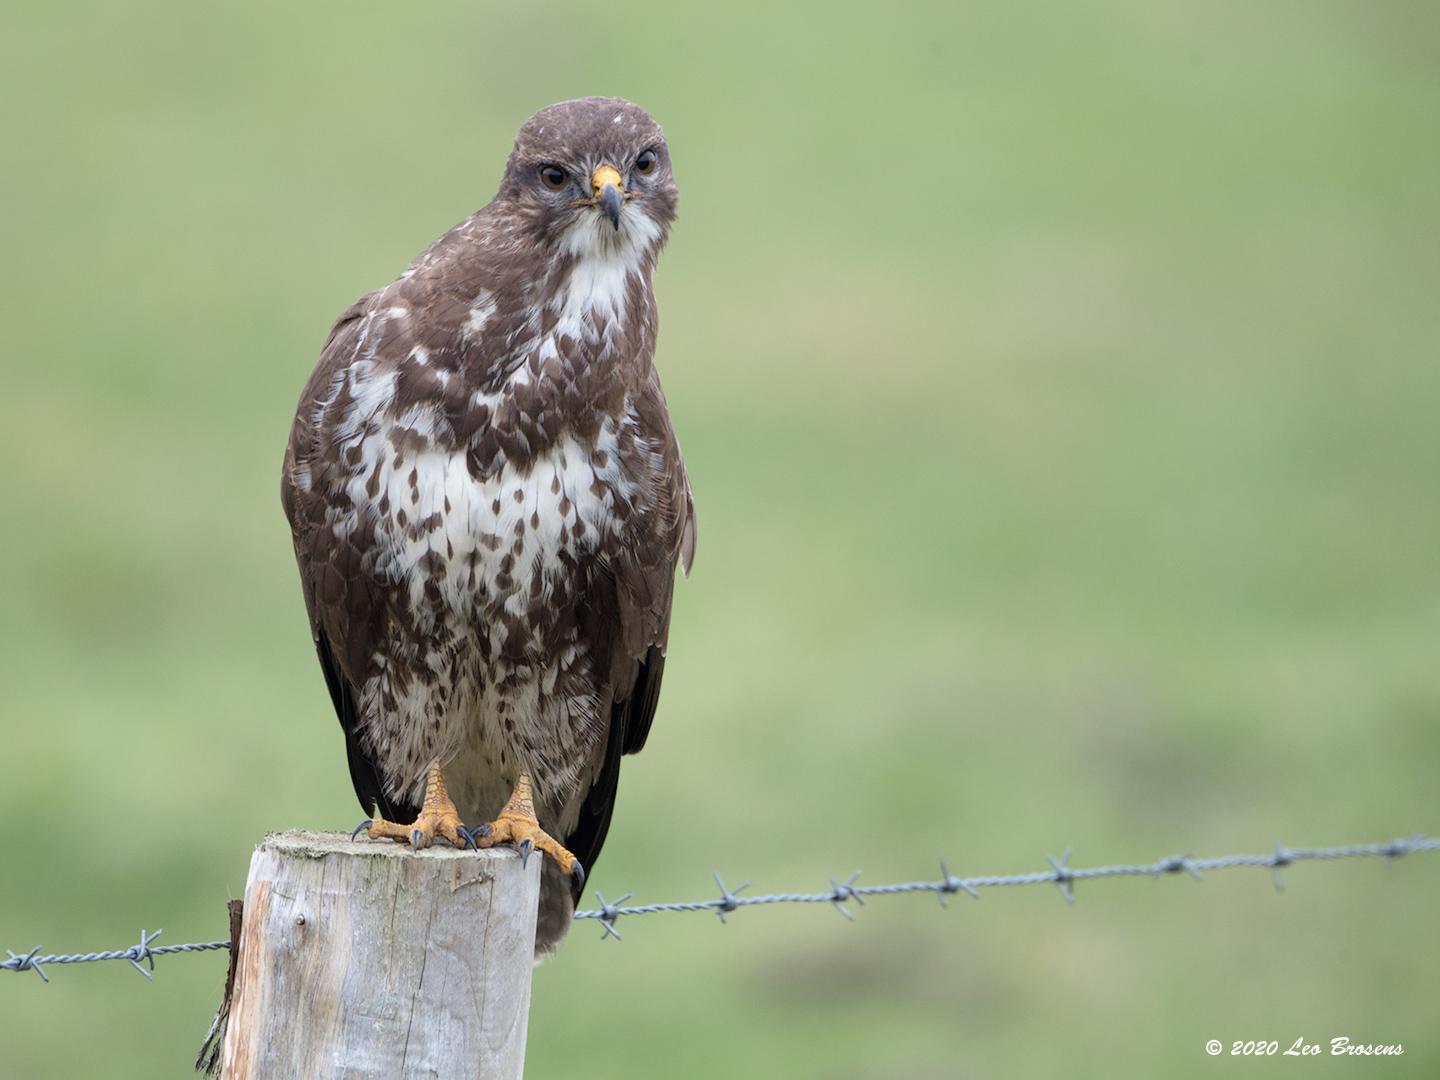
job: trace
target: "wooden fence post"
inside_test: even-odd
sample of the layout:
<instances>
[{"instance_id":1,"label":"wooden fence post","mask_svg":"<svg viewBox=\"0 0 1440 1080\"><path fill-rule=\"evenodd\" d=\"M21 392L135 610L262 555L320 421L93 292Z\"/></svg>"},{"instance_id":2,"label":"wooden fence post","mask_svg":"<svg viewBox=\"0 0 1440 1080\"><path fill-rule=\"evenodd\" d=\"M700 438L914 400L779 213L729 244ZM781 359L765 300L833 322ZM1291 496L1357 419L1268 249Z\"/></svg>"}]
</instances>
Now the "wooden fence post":
<instances>
[{"instance_id":1,"label":"wooden fence post","mask_svg":"<svg viewBox=\"0 0 1440 1080\"><path fill-rule=\"evenodd\" d=\"M441 843L419 854L392 842L353 842L344 834L289 832L269 835L253 856L247 881L233 1001L223 1046L221 1074L227 1080L267 1077L348 1078L430 1077L510 1080L523 1074L541 857L532 857L526 869L510 847L463 853Z\"/></svg>"}]
</instances>

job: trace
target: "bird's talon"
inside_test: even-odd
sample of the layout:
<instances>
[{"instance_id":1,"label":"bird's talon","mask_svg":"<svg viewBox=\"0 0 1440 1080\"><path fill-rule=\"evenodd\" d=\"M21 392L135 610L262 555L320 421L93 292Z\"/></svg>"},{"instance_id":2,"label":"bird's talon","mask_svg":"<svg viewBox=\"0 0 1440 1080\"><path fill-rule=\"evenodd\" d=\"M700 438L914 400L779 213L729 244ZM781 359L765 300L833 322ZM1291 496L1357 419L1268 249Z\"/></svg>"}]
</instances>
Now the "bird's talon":
<instances>
[{"instance_id":1,"label":"bird's talon","mask_svg":"<svg viewBox=\"0 0 1440 1080\"><path fill-rule=\"evenodd\" d=\"M427 775L423 807L411 823L402 824L379 818L362 823L352 834L352 840L367 826L370 839L388 839L407 844L416 852L431 846L437 837L447 840L456 848L479 848L461 820L456 809L447 792L443 776L438 766L432 766Z\"/></svg>"},{"instance_id":2,"label":"bird's talon","mask_svg":"<svg viewBox=\"0 0 1440 1080\"><path fill-rule=\"evenodd\" d=\"M351 833L351 840L354 841L363 830L369 830L372 825L372 820L368 818L360 823Z\"/></svg>"},{"instance_id":3,"label":"bird's talon","mask_svg":"<svg viewBox=\"0 0 1440 1080\"><path fill-rule=\"evenodd\" d=\"M583 890L586 879L586 872L583 865L579 859L574 859L571 870L571 873L577 878L576 889L577 893Z\"/></svg>"},{"instance_id":4,"label":"bird's talon","mask_svg":"<svg viewBox=\"0 0 1440 1080\"><path fill-rule=\"evenodd\" d=\"M569 873L579 866L578 860L558 841L544 830L535 816L531 783L528 775L522 774L518 780L514 791L496 819L474 830L480 848L490 848L507 842L513 844L521 857L523 866L528 866L529 855L537 851L549 856L563 872Z\"/></svg>"}]
</instances>

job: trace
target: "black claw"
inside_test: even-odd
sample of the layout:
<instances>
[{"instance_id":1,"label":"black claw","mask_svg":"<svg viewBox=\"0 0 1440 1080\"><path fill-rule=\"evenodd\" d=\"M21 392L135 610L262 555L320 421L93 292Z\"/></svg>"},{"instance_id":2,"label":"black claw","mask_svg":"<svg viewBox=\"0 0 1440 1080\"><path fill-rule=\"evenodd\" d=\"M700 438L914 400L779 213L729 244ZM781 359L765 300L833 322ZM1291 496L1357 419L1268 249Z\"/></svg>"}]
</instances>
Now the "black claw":
<instances>
[{"instance_id":1,"label":"black claw","mask_svg":"<svg viewBox=\"0 0 1440 1080\"><path fill-rule=\"evenodd\" d=\"M478 846L475 841L472 831L462 825L458 827L458 831L465 841L465 846L472 850L478 850Z\"/></svg>"},{"instance_id":2,"label":"black claw","mask_svg":"<svg viewBox=\"0 0 1440 1080\"><path fill-rule=\"evenodd\" d=\"M522 867L528 866L528 859L533 849L533 842L529 839L525 839L520 845L519 850L522 860Z\"/></svg>"},{"instance_id":3,"label":"black claw","mask_svg":"<svg viewBox=\"0 0 1440 1080\"><path fill-rule=\"evenodd\" d=\"M580 860L575 859L572 868L571 873L577 880L575 887L576 892L584 891L583 890L586 879L586 872L584 867Z\"/></svg>"},{"instance_id":4,"label":"black claw","mask_svg":"<svg viewBox=\"0 0 1440 1080\"><path fill-rule=\"evenodd\" d=\"M478 825L471 830L471 835L476 838L481 838L489 836L492 831L492 827L490 823L486 822Z\"/></svg>"},{"instance_id":5,"label":"black claw","mask_svg":"<svg viewBox=\"0 0 1440 1080\"><path fill-rule=\"evenodd\" d=\"M418 828L413 830L410 837L413 850L417 852L421 849L421 843L424 838L423 832Z\"/></svg>"},{"instance_id":6,"label":"black claw","mask_svg":"<svg viewBox=\"0 0 1440 1080\"><path fill-rule=\"evenodd\" d=\"M351 836L352 841L356 839L362 830L368 830L372 825L372 820L367 818L363 821L352 831Z\"/></svg>"}]
</instances>

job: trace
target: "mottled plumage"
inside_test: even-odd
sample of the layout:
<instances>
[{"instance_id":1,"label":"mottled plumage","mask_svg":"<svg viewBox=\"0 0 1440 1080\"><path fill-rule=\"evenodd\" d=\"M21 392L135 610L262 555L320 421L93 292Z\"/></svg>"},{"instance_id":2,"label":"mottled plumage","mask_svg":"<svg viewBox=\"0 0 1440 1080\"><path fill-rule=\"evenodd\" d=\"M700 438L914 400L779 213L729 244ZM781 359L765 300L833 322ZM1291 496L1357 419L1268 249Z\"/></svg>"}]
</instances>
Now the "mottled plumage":
<instances>
[{"instance_id":1,"label":"mottled plumage","mask_svg":"<svg viewBox=\"0 0 1440 1080\"><path fill-rule=\"evenodd\" d=\"M284 463L282 488L316 646L344 733L354 787L367 811L410 822L418 811L427 767L439 761L462 819L473 824L494 818L522 771L533 779L538 822L590 868L605 840L622 756L643 747L654 713L664 664L675 569L692 559L696 529L689 485L652 360L658 327L650 276L675 214L677 192L662 131L642 109L624 100L590 98L544 108L521 128L496 198L429 246L396 281L359 299L336 321L300 401ZM567 928L576 894L547 859L536 951L553 948ZM621 174L625 200L617 215L590 195L589 178L605 165ZM568 183L553 191L542 172L558 166Z\"/></svg>"}]
</instances>

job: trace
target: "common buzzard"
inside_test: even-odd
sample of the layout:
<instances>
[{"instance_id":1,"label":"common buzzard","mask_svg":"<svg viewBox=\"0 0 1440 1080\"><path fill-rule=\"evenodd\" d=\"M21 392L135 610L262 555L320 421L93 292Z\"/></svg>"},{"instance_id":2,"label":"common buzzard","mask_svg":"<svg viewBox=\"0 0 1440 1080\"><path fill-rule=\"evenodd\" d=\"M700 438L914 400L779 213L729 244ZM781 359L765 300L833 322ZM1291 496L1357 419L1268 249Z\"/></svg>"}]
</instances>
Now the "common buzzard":
<instances>
[{"instance_id":1,"label":"common buzzard","mask_svg":"<svg viewBox=\"0 0 1440 1080\"><path fill-rule=\"evenodd\" d=\"M344 734L353 789L372 820L356 831L426 847L436 835L458 846L506 843L545 853L536 955L559 944L610 825L622 755L640 751L651 728L663 673L676 565L689 571L696 541L691 491L652 358L658 329L651 275L676 213L678 194L662 130L642 108L621 99L587 98L546 107L521 126L494 199L427 247L397 280L358 299L335 323L299 403L284 462L282 489L316 648Z\"/></svg>"}]
</instances>

